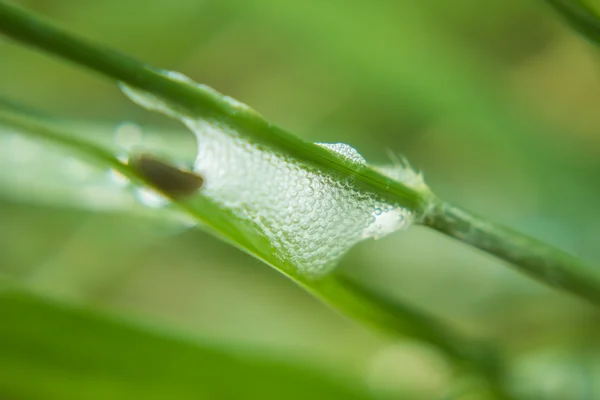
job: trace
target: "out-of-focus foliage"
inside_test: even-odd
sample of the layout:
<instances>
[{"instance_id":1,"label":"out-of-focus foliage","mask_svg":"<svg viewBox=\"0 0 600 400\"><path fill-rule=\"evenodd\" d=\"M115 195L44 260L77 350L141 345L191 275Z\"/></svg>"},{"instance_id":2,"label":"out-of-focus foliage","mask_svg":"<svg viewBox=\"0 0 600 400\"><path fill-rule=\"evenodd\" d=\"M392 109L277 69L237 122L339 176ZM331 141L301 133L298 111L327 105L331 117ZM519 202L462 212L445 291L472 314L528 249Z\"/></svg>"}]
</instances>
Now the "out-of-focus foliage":
<instances>
[{"instance_id":1,"label":"out-of-focus foliage","mask_svg":"<svg viewBox=\"0 0 600 400\"><path fill-rule=\"evenodd\" d=\"M58 305L21 293L8 290L0 294L0 316L3 322L0 328L0 392L4 398L129 399L135 398L154 399L176 398L181 399L278 399L282 398L299 399L324 397L330 399L367 399L360 388L344 389L331 378L327 378L303 368L297 367L271 356L244 353L243 348L235 351L221 349L218 343L193 343L164 337L159 333L139 331L120 321L100 317L91 313Z\"/></svg>"},{"instance_id":2,"label":"out-of-focus foliage","mask_svg":"<svg viewBox=\"0 0 600 400\"><path fill-rule=\"evenodd\" d=\"M424 173L430 186L443 197L558 245L600 266L600 179L600 113L600 65L596 51L569 29L541 2L507 1L483 4L477 0L400 2L244 1L88 1L22 2L68 28L161 67L179 71L247 103L280 126L314 141L350 143L373 162L389 162L388 150L403 154ZM43 295L115 313L191 338L209 336L241 346L267 350L333 369L382 393L410 393L425 397L443 394L451 384L450 370L444 359L430 348L411 342L393 343L329 312L272 270L199 231L181 229L132 213L87 211L58 196L58 200L14 184L19 171L63 187L81 184L59 167L13 155L16 160L1 159L0 182L14 182L0 187L0 276ZM503 347L523 390L563 398L599 392L598 313L586 304L540 286L504 268L496 260L423 229L416 228L378 241L362 243L346 257L340 268L390 293L405 297L455 322L470 334L495 340ZM146 113L123 97L112 84L88 72L32 52L7 41L0 41L0 85L3 95L60 115L95 122L93 134L108 142L123 119L140 125L144 131L183 130L165 119ZM180 155L185 163L193 157L193 137L182 132L176 142L164 137L157 147Z\"/></svg>"}]
</instances>

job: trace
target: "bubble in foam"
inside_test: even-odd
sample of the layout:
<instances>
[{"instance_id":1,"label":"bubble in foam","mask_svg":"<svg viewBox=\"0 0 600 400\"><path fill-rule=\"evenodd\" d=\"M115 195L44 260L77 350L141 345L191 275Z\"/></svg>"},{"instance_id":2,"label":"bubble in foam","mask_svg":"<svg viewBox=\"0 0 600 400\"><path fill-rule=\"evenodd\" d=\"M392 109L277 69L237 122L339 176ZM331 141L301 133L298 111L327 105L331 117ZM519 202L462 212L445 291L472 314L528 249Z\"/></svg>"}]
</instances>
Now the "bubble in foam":
<instances>
[{"instance_id":1,"label":"bubble in foam","mask_svg":"<svg viewBox=\"0 0 600 400\"><path fill-rule=\"evenodd\" d=\"M345 159L356 164L361 165L365 165L366 161L362 155L354 148L344 143L314 143L320 146L328 149L336 153Z\"/></svg>"},{"instance_id":2,"label":"bubble in foam","mask_svg":"<svg viewBox=\"0 0 600 400\"><path fill-rule=\"evenodd\" d=\"M145 107L178 118L196 134L198 142L198 155L193 169L205 179L201 194L220 206L231 211L235 217L253 226L258 233L269 240L278 258L294 265L301 274L316 277L331 271L343 255L355 244L367 238L377 238L410 225L413 217L411 212L376 195L360 189L350 180L341 180L290 157L249 141L233 127L218 120L183 114L157 98L124 85L124 91L132 100ZM320 144L359 166L365 164L364 158L352 147L342 143L326 144ZM169 75L173 78L189 81L179 75ZM197 86L199 90L206 90L204 86Z\"/></svg>"}]
</instances>

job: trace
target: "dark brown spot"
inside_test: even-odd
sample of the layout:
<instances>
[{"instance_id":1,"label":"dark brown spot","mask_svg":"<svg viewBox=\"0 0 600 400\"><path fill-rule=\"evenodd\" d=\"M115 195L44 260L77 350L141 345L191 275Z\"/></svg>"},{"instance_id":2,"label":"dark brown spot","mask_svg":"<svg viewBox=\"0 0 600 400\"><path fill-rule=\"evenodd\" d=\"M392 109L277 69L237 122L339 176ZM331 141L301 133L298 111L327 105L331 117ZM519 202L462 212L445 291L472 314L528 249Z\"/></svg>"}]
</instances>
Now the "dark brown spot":
<instances>
[{"instance_id":1,"label":"dark brown spot","mask_svg":"<svg viewBox=\"0 0 600 400\"><path fill-rule=\"evenodd\" d=\"M202 187L204 180L202 177L192 172L180 169L164 161L160 160L149 154L141 154L130 159L129 163L144 179L158 190L169 197L176 199L190 196L195 193Z\"/></svg>"}]
</instances>

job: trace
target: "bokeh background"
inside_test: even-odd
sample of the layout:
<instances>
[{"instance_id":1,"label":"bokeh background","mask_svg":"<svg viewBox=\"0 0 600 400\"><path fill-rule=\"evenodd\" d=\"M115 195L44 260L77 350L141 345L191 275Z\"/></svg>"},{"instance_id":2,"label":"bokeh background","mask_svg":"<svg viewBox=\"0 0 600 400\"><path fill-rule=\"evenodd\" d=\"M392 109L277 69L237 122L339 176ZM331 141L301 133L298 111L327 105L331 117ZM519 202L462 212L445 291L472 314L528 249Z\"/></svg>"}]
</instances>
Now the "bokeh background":
<instances>
[{"instance_id":1,"label":"bokeh background","mask_svg":"<svg viewBox=\"0 0 600 400\"><path fill-rule=\"evenodd\" d=\"M312 141L350 143L372 163L391 163L390 152L405 156L440 197L563 248L600 266L600 51L572 31L541 1L508 0L483 3L477 0L372 1L368 2L251 0L245 1L186 0L28 1L20 2L70 30L162 68L176 70L248 104L277 125ZM189 340L213 341L313 366L392 398L404 392L422 398L439 398L451 387L452 368L439 352L415 340L394 341L342 317L311 298L288 279L240 251L196 229L186 229L128 202L106 206L78 193L90 173L80 164L66 168L51 154L42 154L13 138L0 155L0 278L50 298L95 309ZM522 383L529 392L555 399L600 398L600 314L582 301L539 285L485 254L426 229L417 227L379 240L363 242L352 250L338 268L392 296L415 303L446 319L466 334L498 343L510 361L516 384ZM75 125L110 143L124 123L141 131L155 146L188 162L194 158L195 138L175 122L143 110L122 95L115 84L98 75L0 38L0 95L72 121Z\"/></svg>"}]
</instances>

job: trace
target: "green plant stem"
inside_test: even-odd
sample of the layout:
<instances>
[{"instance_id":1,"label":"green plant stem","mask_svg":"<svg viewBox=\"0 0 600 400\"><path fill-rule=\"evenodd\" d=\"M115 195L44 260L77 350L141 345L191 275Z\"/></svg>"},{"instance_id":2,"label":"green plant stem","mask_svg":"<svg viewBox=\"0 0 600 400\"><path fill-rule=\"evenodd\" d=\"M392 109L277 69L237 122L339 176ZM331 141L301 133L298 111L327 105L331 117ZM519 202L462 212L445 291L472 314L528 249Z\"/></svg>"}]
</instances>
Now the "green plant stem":
<instances>
[{"instance_id":1,"label":"green plant stem","mask_svg":"<svg viewBox=\"0 0 600 400\"><path fill-rule=\"evenodd\" d=\"M579 295L595 304L600 306L600 270L584 264L574 256L509 228L494 223L437 199L422 223L440 232L492 254L516 266L518 270L548 285Z\"/></svg>"},{"instance_id":2,"label":"green plant stem","mask_svg":"<svg viewBox=\"0 0 600 400\"><path fill-rule=\"evenodd\" d=\"M600 46L600 19L595 11L581 0L545 0L558 14L562 16L569 25L586 37L593 43Z\"/></svg>"},{"instance_id":3,"label":"green plant stem","mask_svg":"<svg viewBox=\"0 0 600 400\"><path fill-rule=\"evenodd\" d=\"M549 285L567 290L596 304L600 296L600 278L594 270L584 266L576 259L558 250L506 228L496 225L438 201L431 193L415 190L398 181L385 176L367 166L359 167L321 147L290 134L274 126L251 109L242 109L219 94L182 81L170 78L158 70L111 50L92 43L51 25L23 9L0 1L0 31L18 40L92 69L104 75L126 83L172 102L196 117L212 117L229 124L251 139L341 179L352 179L357 186L369 192L377 194L414 212L418 218L423 217L425 225L479 248L512 263L521 271Z\"/></svg>"},{"instance_id":4,"label":"green plant stem","mask_svg":"<svg viewBox=\"0 0 600 400\"><path fill-rule=\"evenodd\" d=\"M338 311L394 337L412 337L430 344L438 349L459 365L474 374L480 376L488 383L490 391L500 400L514 399L505 388L504 379L504 365L493 346L461 336L447 324L421 310L402 302L392 301L373 291L339 274L331 274L321 279L315 280L288 272L292 271L266 257L262 260L284 273L309 292ZM22 134L65 147L75 154L101 166L116 169L125 176L140 185L156 188L132 167L119 161L111 153L84 140L77 138L44 119L33 118L25 114L31 110L23 111L13 107L8 103L0 101L0 124L12 127ZM255 256L260 256L259 249L252 247L251 242L239 243L239 236L233 237L219 228L219 224L205 218L186 202L173 198L172 203L193 218L202 223L223 238Z\"/></svg>"},{"instance_id":5,"label":"green plant stem","mask_svg":"<svg viewBox=\"0 0 600 400\"><path fill-rule=\"evenodd\" d=\"M401 205L419 214L427 208L427 198L417 191L368 167L358 169L353 163L337 156L333 156L330 151L282 130L267 121L254 110L237 107L220 94L195 85L170 78L161 71L114 51L80 38L46 22L26 10L0 1L0 31L13 38L96 71L111 78L118 80L162 98L180 107L192 116L215 117L240 129L248 138L341 178L351 177L359 187L397 202Z\"/></svg>"}]
</instances>

